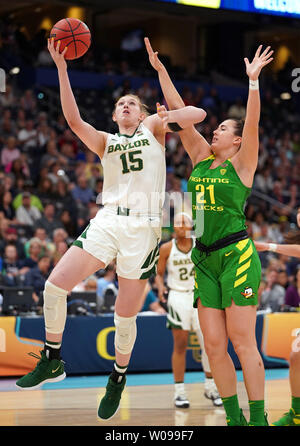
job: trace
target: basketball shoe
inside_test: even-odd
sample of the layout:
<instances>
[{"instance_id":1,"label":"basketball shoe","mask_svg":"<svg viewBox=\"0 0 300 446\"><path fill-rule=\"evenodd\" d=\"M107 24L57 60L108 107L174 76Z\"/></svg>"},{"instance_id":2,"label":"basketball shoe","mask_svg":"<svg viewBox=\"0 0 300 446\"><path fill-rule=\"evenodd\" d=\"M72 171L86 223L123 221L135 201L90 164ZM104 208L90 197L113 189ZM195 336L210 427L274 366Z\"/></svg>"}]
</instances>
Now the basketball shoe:
<instances>
[{"instance_id":1,"label":"basketball shoe","mask_svg":"<svg viewBox=\"0 0 300 446\"><path fill-rule=\"evenodd\" d=\"M189 408L190 404L185 392L185 387L183 382L181 383L175 383L175 388L174 401L175 407L180 408Z\"/></svg>"},{"instance_id":2,"label":"basketball shoe","mask_svg":"<svg viewBox=\"0 0 300 446\"><path fill-rule=\"evenodd\" d=\"M215 383L213 379L211 378L207 378L205 379L204 390L204 396L209 399L211 399L214 406L219 407L223 405L222 400L220 396Z\"/></svg>"},{"instance_id":3,"label":"basketball shoe","mask_svg":"<svg viewBox=\"0 0 300 446\"><path fill-rule=\"evenodd\" d=\"M18 380L17 379L16 386L23 390L32 390L40 388L43 384L47 383L56 382L62 381L66 376L64 369L64 361L56 359L49 360L46 355L44 351L40 351L41 357L32 352L29 353L29 355L39 359L39 360L34 370L25 375Z\"/></svg>"},{"instance_id":4,"label":"basketball shoe","mask_svg":"<svg viewBox=\"0 0 300 446\"><path fill-rule=\"evenodd\" d=\"M117 411L119 407L122 393L124 389L126 382L126 377L125 374L120 384L112 380L110 375L106 388L106 392L99 405L98 414L99 418L107 420L113 417Z\"/></svg>"},{"instance_id":5,"label":"basketball shoe","mask_svg":"<svg viewBox=\"0 0 300 446\"><path fill-rule=\"evenodd\" d=\"M271 426L300 426L300 415L295 413L294 409L292 407L289 412L285 413L283 417L282 417L277 421L271 424Z\"/></svg>"},{"instance_id":6,"label":"basketball shoe","mask_svg":"<svg viewBox=\"0 0 300 446\"><path fill-rule=\"evenodd\" d=\"M240 409L240 417L237 421L237 419L229 418L231 417L226 417L226 421L228 426L247 426L248 424L243 414L242 409Z\"/></svg>"}]
</instances>

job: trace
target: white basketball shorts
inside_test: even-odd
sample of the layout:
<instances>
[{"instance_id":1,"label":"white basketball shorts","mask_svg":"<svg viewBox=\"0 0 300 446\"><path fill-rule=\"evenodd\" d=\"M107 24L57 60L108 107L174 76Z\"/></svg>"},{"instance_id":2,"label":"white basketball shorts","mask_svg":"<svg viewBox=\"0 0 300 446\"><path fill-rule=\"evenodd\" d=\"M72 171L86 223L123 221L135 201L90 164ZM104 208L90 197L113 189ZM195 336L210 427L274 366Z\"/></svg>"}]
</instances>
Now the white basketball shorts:
<instances>
[{"instance_id":1,"label":"white basketball shorts","mask_svg":"<svg viewBox=\"0 0 300 446\"><path fill-rule=\"evenodd\" d=\"M105 207L98 211L96 217L92 219L87 227L79 237L73 243L73 245L80 247L104 263L106 266L114 260L116 261L116 271L118 276L129 279L146 279L156 273L156 267L159 256L159 245L161 234L160 218L156 217L129 215L118 215L116 211Z\"/></svg>"},{"instance_id":2,"label":"white basketball shorts","mask_svg":"<svg viewBox=\"0 0 300 446\"><path fill-rule=\"evenodd\" d=\"M195 331L200 329L198 317L198 310L193 307L193 292L182 292L174 290L170 290L168 295L168 299L167 303L168 307L167 324L167 328L178 328L184 330L191 331Z\"/></svg>"}]
</instances>

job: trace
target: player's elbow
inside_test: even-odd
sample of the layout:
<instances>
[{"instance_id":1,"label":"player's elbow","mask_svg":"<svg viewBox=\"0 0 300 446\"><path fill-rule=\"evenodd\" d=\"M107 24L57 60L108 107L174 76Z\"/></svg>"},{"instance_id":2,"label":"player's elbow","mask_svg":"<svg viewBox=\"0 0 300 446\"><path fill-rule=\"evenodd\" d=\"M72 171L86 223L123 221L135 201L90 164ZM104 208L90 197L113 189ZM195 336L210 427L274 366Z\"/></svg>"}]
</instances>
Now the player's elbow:
<instances>
[{"instance_id":1,"label":"player's elbow","mask_svg":"<svg viewBox=\"0 0 300 446\"><path fill-rule=\"evenodd\" d=\"M207 114L203 109L192 106L188 106L185 108L186 112L186 118L183 123L182 128L186 128L194 124L196 124L201 122L205 119Z\"/></svg>"}]
</instances>

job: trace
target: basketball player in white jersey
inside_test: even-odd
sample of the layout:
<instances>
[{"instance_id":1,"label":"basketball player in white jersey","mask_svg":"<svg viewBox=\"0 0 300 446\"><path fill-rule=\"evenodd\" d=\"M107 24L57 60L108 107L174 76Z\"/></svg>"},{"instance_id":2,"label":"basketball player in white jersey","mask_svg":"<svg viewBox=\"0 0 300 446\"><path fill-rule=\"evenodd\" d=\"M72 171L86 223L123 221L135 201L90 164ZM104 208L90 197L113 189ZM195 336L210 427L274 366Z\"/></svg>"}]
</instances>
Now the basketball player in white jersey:
<instances>
[{"instance_id":1,"label":"basketball player in white jersey","mask_svg":"<svg viewBox=\"0 0 300 446\"><path fill-rule=\"evenodd\" d=\"M165 133L170 130L171 123L177 123L183 128L203 120L207 114L202 110L194 107L189 107L169 113L164 121L156 114L149 117L137 96L127 95L117 100L113 114L113 119L119 127L119 133L113 135L95 129L81 118L70 84L64 55L66 50L59 52L59 42L55 50L53 40L48 40L48 48L58 70L62 110L70 128L88 148L99 156L103 165L104 179L102 202L104 206L54 268L45 284L44 295L44 311L46 334L45 346L35 370L17 381L17 387L24 389L38 388L45 382L59 381L65 377L64 367L60 355L61 344L66 318L66 298L68 293L75 285L100 269L104 269L112 260L116 259L119 288L115 306L115 352L116 360L106 388L106 393L99 406L98 416L103 419L111 418L117 411L126 380L125 374L136 338L136 317L142 305L143 292L149 276L155 273L155 266L158 255L158 244L160 240L160 221L165 189Z\"/></svg>"},{"instance_id":2,"label":"basketball player in white jersey","mask_svg":"<svg viewBox=\"0 0 300 446\"><path fill-rule=\"evenodd\" d=\"M164 283L164 277L167 269L167 286L169 290L167 302L168 310L167 321L167 327L172 330L173 340L172 367L174 378L174 402L176 407L181 408L188 408L190 405L185 391L184 382L184 377L186 365L186 352L188 344L189 331L195 331L201 348L202 367L205 373L204 395L211 400L215 406L221 406L222 402L211 374L209 363L205 350L203 338L198 319L197 310L193 308L194 272L193 264L191 258L191 254L195 241L191 234L193 226L193 222L190 216L183 212L177 214L174 219L174 226L175 238L161 245L159 259L157 267L157 275L155 280L158 290L159 299L166 303L165 294L167 290Z\"/></svg>"}]
</instances>

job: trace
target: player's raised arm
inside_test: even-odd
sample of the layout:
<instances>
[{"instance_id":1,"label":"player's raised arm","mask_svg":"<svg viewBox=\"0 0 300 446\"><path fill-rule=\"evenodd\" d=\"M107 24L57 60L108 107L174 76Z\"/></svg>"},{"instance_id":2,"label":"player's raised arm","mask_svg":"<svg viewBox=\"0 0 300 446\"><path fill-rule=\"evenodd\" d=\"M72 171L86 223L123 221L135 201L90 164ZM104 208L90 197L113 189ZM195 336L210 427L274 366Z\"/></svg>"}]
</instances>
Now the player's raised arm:
<instances>
[{"instance_id":1,"label":"player's raised arm","mask_svg":"<svg viewBox=\"0 0 300 446\"><path fill-rule=\"evenodd\" d=\"M170 110L176 110L185 107L185 103L184 102L174 85L165 67L159 59L158 52L154 52L148 38L144 39L150 62L153 68L157 71L161 88L165 99ZM193 125L192 125L187 128L180 131L180 136L184 147L194 165L201 160L211 155L211 151L210 146L203 136L197 131Z\"/></svg>"},{"instance_id":2,"label":"player's raised arm","mask_svg":"<svg viewBox=\"0 0 300 446\"><path fill-rule=\"evenodd\" d=\"M48 49L57 67L60 87L60 96L63 113L66 120L71 129L82 141L88 148L94 152L101 158L104 152L107 134L105 132L97 131L94 127L82 120L79 110L72 91L67 70L67 64L64 56L67 50L67 45L61 53L59 52L60 42L58 42L56 48L54 46L54 39L48 39Z\"/></svg>"},{"instance_id":3,"label":"player's raised arm","mask_svg":"<svg viewBox=\"0 0 300 446\"><path fill-rule=\"evenodd\" d=\"M249 78L249 91L247 104L246 115L242 136L242 140L241 147L236 156L239 173L246 169L249 173L249 175L253 177L258 164L259 133L259 129L260 111L261 107L259 89L259 76L263 67L270 63L274 59L270 56L274 53L272 52L269 45L261 54L262 46L261 44L257 50L251 64L247 58L244 59L246 67L246 72Z\"/></svg>"}]
</instances>

